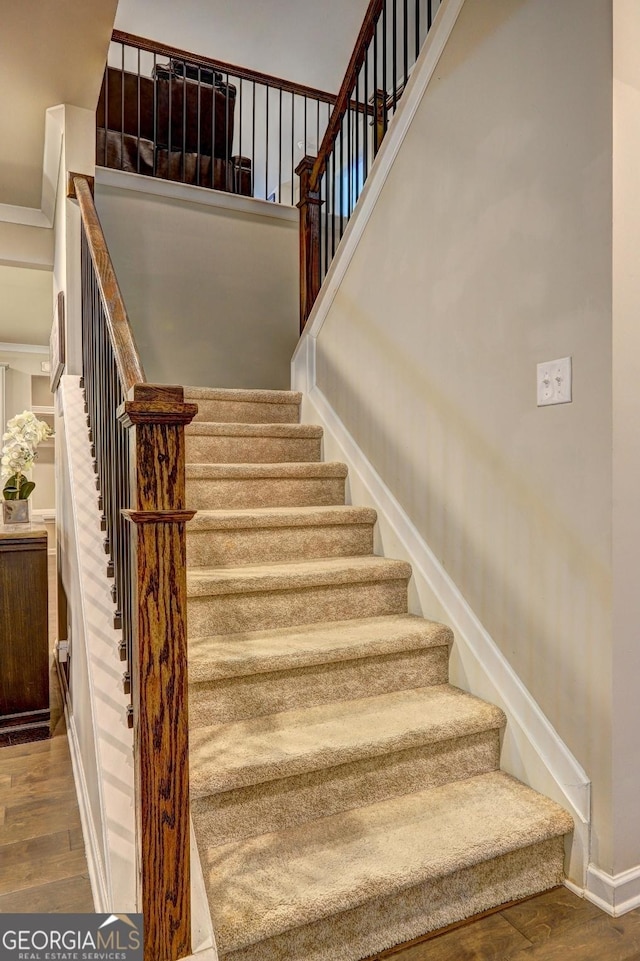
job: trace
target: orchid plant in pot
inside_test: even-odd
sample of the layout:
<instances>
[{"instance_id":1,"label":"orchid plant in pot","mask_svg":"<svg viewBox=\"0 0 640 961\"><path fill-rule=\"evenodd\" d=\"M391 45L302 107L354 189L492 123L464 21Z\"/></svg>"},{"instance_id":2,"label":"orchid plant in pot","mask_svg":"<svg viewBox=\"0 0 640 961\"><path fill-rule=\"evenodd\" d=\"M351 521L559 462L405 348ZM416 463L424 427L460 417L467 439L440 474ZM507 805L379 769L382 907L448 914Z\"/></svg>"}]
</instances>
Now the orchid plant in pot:
<instances>
[{"instance_id":1,"label":"orchid plant in pot","mask_svg":"<svg viewBox=\"0 0 640 961\"><path fill-rule=\"evenodd\" d=\"M3 484L3 520L5 524L29 522L28 500L36 484L25 475L32 467L37 454L37 446L51 434L51 428L45 422L38 419L32 412L26 410L7 421L7 431L3 434L3 445L0 457L0 480Z\"/></svg>"}]
</instances>

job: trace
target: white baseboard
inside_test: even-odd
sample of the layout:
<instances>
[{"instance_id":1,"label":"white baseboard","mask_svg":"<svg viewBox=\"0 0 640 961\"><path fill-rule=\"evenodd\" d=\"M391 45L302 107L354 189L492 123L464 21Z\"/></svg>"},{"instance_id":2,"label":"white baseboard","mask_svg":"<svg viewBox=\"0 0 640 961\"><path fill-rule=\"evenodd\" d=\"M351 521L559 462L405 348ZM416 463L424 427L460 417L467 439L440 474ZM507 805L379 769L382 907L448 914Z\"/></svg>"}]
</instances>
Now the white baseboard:
<instances>
[{"instance_id":1,"label":"white baseboard","mask_svg":"<svg viewBox=\"0 0 640 961\"><path fill-rule=\"evenodd\" d=\"M78 741L76 728L70 709L66 684L56 658L56 665L62 693L70 754L75 785L88 870L95 911L99 913L106 913L108 909L107 881L103 869L102 861L99 853L100 847L90 814L89 796Z\"/></svg>"},{"instance_id":2,"label":"white baseboard","mask_svg":"<svg viewBox=\"0 0 640 961\"><path fill-rule=\"evenodd\" d=\"M302 421L320 424L324 429L325 459L344 461L349 469L349 501L374 507L378 511L377 550L384 546L385 555L405 559L412 564L413 576L410 588L410 608L413 612L444 620L454 629L455 637L451 666L452 682L498 705L505 711L508 720L502 746L502 767L537 790L555 799L573 814L575 829L567 848L567 875L578 888L584 888L589 860L590 780L529 693L394 496L358 446L319 388L315 385L314 338L307 338L306 349L299 352L293 378L296 389L306 390L302 408Z\"/></svg>"},{"instance_id":3,"label":"white baseboard","mask_svg":"<svg viewBox=\"0 0 640 961\"><path fill-rule=\"evenodd\" d=\"M640 865L616 875L608 874L592 864L588 866L586 885L583 894L585 898L596 905L612 917L618 917L640 906Z\"/></svg>"}]
</instances>

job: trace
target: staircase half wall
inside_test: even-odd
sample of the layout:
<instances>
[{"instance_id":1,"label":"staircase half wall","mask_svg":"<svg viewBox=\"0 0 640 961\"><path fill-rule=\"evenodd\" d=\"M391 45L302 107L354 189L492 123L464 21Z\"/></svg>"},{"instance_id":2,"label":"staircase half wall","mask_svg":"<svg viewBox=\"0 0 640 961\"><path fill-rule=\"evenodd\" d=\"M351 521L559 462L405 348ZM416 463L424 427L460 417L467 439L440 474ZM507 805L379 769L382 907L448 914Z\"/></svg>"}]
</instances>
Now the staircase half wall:
<instances>
[{"instance_id":1,"label":"staircase half wall","mask_svg":"<svg viewBox=\"0 0 640 961\"><path fill-rule=\"evenodd\" d=\"M289 361L298 334L297 267L298 211L294 208L213 190L97 167L96 204L148 379L157 383L199 383L227 387L288 387Z\"/></svg>"}]
</instances>

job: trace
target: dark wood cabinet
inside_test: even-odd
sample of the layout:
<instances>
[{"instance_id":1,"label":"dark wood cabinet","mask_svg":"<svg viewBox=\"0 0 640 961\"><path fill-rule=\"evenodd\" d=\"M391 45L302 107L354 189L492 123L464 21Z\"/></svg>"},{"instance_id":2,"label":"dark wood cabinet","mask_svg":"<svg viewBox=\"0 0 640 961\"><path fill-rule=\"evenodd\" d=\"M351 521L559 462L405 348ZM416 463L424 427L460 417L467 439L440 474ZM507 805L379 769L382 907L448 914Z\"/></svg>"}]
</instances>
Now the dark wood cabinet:
<instances>
[{"instance_id":1,"label":"dark wood cabinet","mask_svg":"<svg viewBox=\"0 0 640 961\"><path fill-rule=\"evenodd\" d=\"M27 528L23 531L0 525L0 745L21 741L47 737L50 732L48 613L47 535L45 530Z\"/></svg>"}]
</instances>

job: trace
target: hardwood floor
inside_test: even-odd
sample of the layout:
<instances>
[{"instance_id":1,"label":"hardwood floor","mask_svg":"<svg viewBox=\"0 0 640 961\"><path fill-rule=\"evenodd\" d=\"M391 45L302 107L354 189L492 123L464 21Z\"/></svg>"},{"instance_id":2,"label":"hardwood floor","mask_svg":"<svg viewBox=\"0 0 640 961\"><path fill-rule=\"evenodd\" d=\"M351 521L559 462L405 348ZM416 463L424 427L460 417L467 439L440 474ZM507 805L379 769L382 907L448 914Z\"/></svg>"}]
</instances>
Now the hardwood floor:
<instances>
[{"instance_id":1,"label":"hardwood floor","mask_svg":"<svg viewBox=\"0 0 640 961\"><path fill-rule=\"evenodd\" d=\"M640 908L617 919L612 918L590 903L578 897L562 886L543 894L484 917L461 925L418 944L377 955L371 961L479 961L640 961Z\"/></svg>"},{"instance_id":2,"label":"hardwood floor","mask_svg":"<svg viewBox=\"0 0 640 961\"><path fill-rule=\"evenodd\" d=\"M33 912L58 913L68 911L90 912L94 910L88 874L60 690L52 656L50 676L51 714L52 735L50 739L0 747L0 912ZM51 650L55 634L55 557L49 556L49 633Z\"/></svg>"},{"instance_id":3,"label":"hardwood floor","mask_svg":"<svg viewBox=\"0 0 640 961\"><path fill-rule=\"evenodd\" d=\"M93 906L57 675L52 665L51 679L52 739L0 748L0 912L92 912ZM430 937L424 941L378 954L370 961L556 961L640 961L640 908L615 920L562 887ZM51 600L50 639L55 633L55 581L52 570L49 583Z\"/></svg>"}]
</instances>

